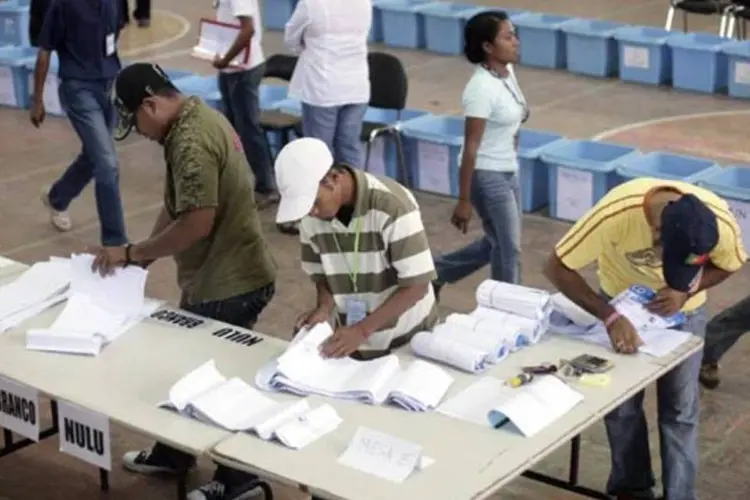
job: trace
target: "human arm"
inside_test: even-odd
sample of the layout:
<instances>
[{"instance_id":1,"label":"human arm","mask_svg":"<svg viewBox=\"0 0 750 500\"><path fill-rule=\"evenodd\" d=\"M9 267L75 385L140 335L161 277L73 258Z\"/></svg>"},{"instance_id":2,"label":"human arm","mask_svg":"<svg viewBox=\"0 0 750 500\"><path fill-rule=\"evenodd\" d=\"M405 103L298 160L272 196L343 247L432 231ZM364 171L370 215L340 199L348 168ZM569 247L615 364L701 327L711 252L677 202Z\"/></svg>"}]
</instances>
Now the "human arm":
<instances>
[{"instance_id":1,"label":"human arm","mask_svg":"<svg viewBox=\"0 0 750 500\"><path fill-rule=\"evenodd\" d=\"M305 312L296 319L295 326L295 331L322 322L329 320L335 307L335 303L333 295L328 284L327 280L320 256L320 249L313 241L308 227L303 219L299 229L301 248L301 265L303 270L313 282L316 288L316 306L311 310Z\"/></svg>"},{"instance_id":2,"label":"human arm","mask_svg":"<svg viewBox=\"0 0 750 500\"><path fill-rule=\"evenodd\" d=\"M300 0L297 4L293 12L291 17L285 26L284 35L284 44L287 49L294 54L299 54L304 48L304 33L310 22L307 0Z\"/></svg>"},{"instance_id":3,"label":"human arm","mask_svg":"<svg viewBox=\"0 0 750 500\"><path fill-rule=\"evenodd\" d=\"M239 23L240 29L235 38L232 44L224 55L217 58L217 60L213 65L219 69L222 69L230 65L233 60L240 54L249 47L250 41L255 34L254 17L260 14L253 11L252 2L234 0L230 0L231 4L232 13Z\"/></svg>"},{"instance_id":4,"label":"human arm","mask_svg":"<svg viewBox=\"0 0 750 500\"><path fill-rule=\"evenodd\" d=\"M52 0L47 9L37 41L38 48L33 81L33 95L30 110L30 118L33 125L38 128L43 122L45 117L44 100L44 91L50 65L51 54L61 43L65 35L65 24L62 19L59 1Z\"/></svg>"}]
</instances>

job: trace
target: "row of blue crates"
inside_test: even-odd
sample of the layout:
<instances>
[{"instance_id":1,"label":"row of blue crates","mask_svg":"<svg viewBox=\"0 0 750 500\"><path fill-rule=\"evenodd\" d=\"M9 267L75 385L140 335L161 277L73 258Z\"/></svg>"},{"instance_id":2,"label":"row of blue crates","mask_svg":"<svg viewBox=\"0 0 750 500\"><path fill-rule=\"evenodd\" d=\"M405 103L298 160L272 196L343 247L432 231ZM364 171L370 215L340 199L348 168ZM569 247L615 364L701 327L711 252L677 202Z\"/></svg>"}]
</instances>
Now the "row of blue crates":
<instances>
[{"instance_id":1,"label":"row of blue crates","mask_svg":"<svg viewBox=\"0 0 750 500\"><path fill-rule=\"evenodd\" d=\"M510 9L505 9L516 27L521 43L520 64L551 69L565 69L574 73L605 78L617 77L625 81L656 85L671 85L675 88L706 93L727 93L733 97L750 98L750 41L734 41L705 33L677 33L651 27L632 26L618 23ZM467 19L489 7L453 2L436 2L432 0L373 0L373 22L369 40L393 47L426 50L440 54L457 55L463 51L463 32ZM267 29L283 29L298 0L264 0L264 21Z\"/></svg>"}]
</instances>

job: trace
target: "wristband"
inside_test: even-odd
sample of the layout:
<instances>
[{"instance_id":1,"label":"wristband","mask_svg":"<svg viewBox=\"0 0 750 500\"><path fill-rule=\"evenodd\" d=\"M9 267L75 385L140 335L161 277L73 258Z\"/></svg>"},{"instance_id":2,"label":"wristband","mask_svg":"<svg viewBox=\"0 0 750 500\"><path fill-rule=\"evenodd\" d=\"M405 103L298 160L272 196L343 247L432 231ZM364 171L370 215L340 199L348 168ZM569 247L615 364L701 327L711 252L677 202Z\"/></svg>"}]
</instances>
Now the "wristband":
<instances>
[{"instance_id":1,"label":"wristband","mask_svg":"<svg viewBox=\"0 0 750 500\"><path fill-rule=\"evenodd\" d=\"M615 311L609 315L605 320L604 322L604 326L608 328L618 319L622 316L618 311Z\"/></svg>"}]
</instances>

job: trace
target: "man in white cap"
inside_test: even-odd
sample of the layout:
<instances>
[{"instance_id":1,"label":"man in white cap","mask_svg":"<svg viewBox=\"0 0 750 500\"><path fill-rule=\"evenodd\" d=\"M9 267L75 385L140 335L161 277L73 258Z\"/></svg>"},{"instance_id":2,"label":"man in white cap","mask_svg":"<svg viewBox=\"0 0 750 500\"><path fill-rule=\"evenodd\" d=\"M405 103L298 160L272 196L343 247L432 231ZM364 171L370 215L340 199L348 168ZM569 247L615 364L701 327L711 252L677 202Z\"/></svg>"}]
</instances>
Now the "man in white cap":
<instances>
[{"instance_id":1,"label":"man in white cap","mask_svg":"<svg viewBox=\"0 0 750 500\"><path fill-rule=\"evenodd\" d=\"M373 359L407 343L416 332L431 329L437 319L436 303L431 283L436 276L434 265L418 204L411 192L392 179L377 177L344 165L335 165L329 149L323 141L313 138L302 138L289 143L280 152L274 165L281 198L276 223L300 222L300 231L302 267L317 287L317 306L299 318L295 327L300 328L326 321L336 312L334 333L323 346L323 354L332 357L354 356Z\"/></svg>"}]
</instances>

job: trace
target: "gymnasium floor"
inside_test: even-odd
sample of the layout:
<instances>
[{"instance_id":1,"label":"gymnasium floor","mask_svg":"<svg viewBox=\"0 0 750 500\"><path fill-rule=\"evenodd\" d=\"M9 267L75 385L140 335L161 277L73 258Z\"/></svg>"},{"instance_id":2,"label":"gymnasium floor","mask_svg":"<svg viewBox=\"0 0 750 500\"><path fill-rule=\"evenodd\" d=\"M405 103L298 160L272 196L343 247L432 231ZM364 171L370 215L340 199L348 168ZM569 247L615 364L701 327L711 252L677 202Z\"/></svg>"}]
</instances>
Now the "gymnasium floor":
<instances>
[{"instance_id":1,"label":"gymnasium floor","mask_svg":"<svg viewBox=\"0 0 750 500\"><path fill-rule=\"evenodd\" d=\"M587 78L557 72L519 68L519 79L533 110L529 128L550 130L575 138L600 137L646 149L657 149L709 157L728 163L750 162L745 145L750 119L746 102ZM54 181L80 148L66 120L50 118L39 131L30 125L26 111L1 110L0 119L0 206L5 228L0 234L0 255L27 262L81 250L98 240L98 227L91 187L71 208L75 229L64 235L52 229L38 200L41 188ZM117 426L113 427L114 467L109 496L98 493L98 475L92 467L57 452L57 438L2 459L0 470L0 500L173 498L174 486L170 481L137 477L119 470L119 458L125 450L149 444L147 440ZM750 352L750 343L742 342L725 358L723 383L719 390L703 394L699 489L702 500L737 500L750 492L750 459L745 451L750 445L750 403L745 398L750 390L750 366L741 359ZM120 55L131 60L155 60L164 66L212 74L209 64L189 58L189 50L196 39L198 18L211 14L209 2L156 1L150 30L127 28L120 45ZM132 138L119 146L122 192L130 236L134 241L146 236L161 205L163 165L160 147L140 138ZM462 59L408 51L391 51L401 57L408 70L410 85L409 107L449 114L459 112L461 90L471 70ZM288 338L293 315L313 303L312 287L299 286L305 279L299 267L297 239L276 232L272 223L273 212L263 212L264 229L280 265L277 295L259 323L258 330ZM649 25L663 25L667 0L506 0L503 6ZM548 286L540 272L541 263L568 225L536 214L526 216L523 238L524 281L531 286ZM477 222L466 237L454 232L448 221L454 202L440 197L419 195L432 246L440 252L456 248L479 234ZM609 455L603 427L600 423L584 434L581 479L588 486L602 488L608 473ZM494 498L524 500L577 498L520 478ZM174 301L178 298L173 263L165 260L152 266L148 293L153 296ZM468 311L473 305L473 291L486 271L444 290L445 309ZM711 294L710 311L715 312L746 295L747 269ZM567 449L559 450L537 468L548 473L563 473L567 464ZM658 441L652 389L648 401L654 456L658 466ZM264 34L266 55L283 50L279 33ZM690 28L715 32L718 20L692 18ZM190 481L196 486L209 477L212 468L206 461ZM287 488L278 488L279 499L295 500L307 497Z\"/></svg>"}]
</instances>

